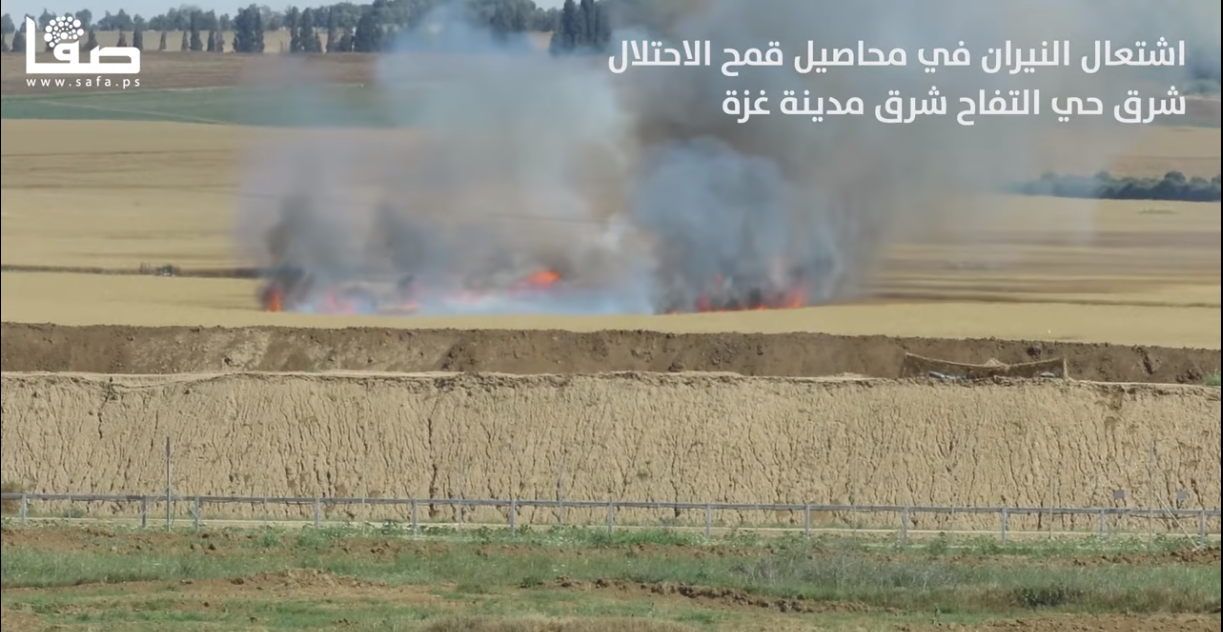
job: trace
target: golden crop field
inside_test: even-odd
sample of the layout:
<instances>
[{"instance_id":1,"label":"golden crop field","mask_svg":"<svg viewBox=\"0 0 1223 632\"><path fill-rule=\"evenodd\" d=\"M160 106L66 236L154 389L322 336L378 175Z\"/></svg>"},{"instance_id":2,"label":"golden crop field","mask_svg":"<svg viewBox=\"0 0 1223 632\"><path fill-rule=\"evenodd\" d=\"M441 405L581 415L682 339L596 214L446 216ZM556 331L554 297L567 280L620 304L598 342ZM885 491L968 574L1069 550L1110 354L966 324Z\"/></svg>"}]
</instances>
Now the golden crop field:
<instances>
[{"instance_id":1,"label":"golden crop field","mask_svg":"<svg viewBox=\"0 0 1223 632\"><path fill-rule=\"evenodd\" d=\"M833 333L947 337L998 337L1219 348L1220 301L1218 255L1220 220L1217 204L1135 201L1099 201L1009 196L965 201L988 209L989 220L962 239L952 235L917 244L901 244L885 255L885 270L875 284L879 297L862 303L774 313L722 314L666 317L459 319L450 324L462 327L559 327L585 330L655 328L679 331L824 331ZM5 265L119 268L171 264L186 268L226 267L249 262L235 261L234 223L240 159L253 141L234 127L175 123L5 120L3 124L4 213L0 257ZM338 326L441 326L437 320L351 319L260 313L249 281L4 273L4 321L156 325L160 324ZM1220 166L1218 129L1158 128L1136 155L1121 158L1113 173L1146 175L1178 169L1192 176L1216 173ZM1049 142L1049 164L1073 173L1072 139Z\"/></svg>"}]
</instances>

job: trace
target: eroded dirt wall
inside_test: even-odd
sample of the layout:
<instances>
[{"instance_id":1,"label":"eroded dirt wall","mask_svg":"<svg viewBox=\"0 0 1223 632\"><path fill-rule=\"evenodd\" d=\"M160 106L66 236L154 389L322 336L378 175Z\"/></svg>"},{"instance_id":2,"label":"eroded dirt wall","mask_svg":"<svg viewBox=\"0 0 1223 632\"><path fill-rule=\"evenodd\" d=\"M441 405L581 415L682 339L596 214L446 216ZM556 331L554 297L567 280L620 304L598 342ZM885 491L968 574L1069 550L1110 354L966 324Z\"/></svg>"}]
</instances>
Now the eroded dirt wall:
<instances>
[{"instance_id":1,"label":"eroded dirt wall","mask_svg":"<svg viewBox=\"0 0 1223 632\"><path fill-rule=\"evenodd\" d=\"M1220 366L1220 350L988 339L938 339L832 335L813 333L763 334L733 333L681 334L647 331L468 330L342 329L151 327L33 325L7 322L0 325L0 367L5 371L38 371L131 374L204 373L231 371L378 371L406 373L436 371L535 374L592 373L610 371L683 372L709 371L758 376L806 377L851 374L883 378L898 378L905 352L951 362L983 364L993 359L1008 364L1055 358L1066 359L1071 378L1095 381L1199 384Z\"/></svg>"},{"instance_id":2,"label":"eroded dirt wall","mask_svg":"<svg viewBox=\"0 0 1223 632\"><path fill-rule=\"evenodd\" d=\"M1220 398L1217 388L1032 381L973 385L916 381L751 378L721 374L628 374L593 376L302 374L261 373L155 377L4 373L2 479L21 482L28 491L95 493L165 493L164 438L172 436L175 492L206 495L600 499L985 506L1095 506L1112 504L1112 489L1125 489L1129 506L1172 506L1179 488L1192 494L1184 506L1217 508L1220 497ZM521 512L523 523L556 521L551 509ZM621 512L620 520L659 520L665 514ZM801 519L787 514L767 518L783 522ZM422 509L441 518L448 507ZM582 511L569 510L568 521L582 520ZM266 515L286 514L283 508L269 506ZM599 520L603 510L591 510L585 519ZM981 525L996 526L996 518L980 517Z\"/></svg>"}]
</instances>

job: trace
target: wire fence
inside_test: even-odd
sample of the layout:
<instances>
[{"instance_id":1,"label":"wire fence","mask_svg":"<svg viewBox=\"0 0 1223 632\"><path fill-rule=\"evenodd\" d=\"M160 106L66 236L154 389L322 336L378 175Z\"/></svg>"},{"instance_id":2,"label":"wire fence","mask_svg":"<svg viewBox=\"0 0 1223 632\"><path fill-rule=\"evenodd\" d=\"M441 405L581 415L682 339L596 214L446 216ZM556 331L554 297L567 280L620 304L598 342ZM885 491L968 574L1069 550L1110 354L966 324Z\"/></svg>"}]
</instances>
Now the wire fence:
<instances>
[{"instance_id":1,"label":"wire fence","mask_svg":"<svg viewBox=\"0 0 1223 632\"><path fill-rule=\"evenodd\" d=\"M167 530L186 519L197 532L205 527L257 523L316 528L353 522L353 512L342 512L347 518L333 518L334 509L357 505L371 511L363 522L377 522L378 508L385 509L382 522L400 524L414 536L438 527L506 529L514 537L526 524L540 524L539 516L523 521L524 510L549 510L555 525L603 528L610 534L619 529L659 528L702 531L707 539L727 531L802 535L810 538L816 533L870 533L898 537L903 543L916 535L957 533L950 529L917 529L921 515L970 516L989 519L997 528L958 531L975 535L992 535L1004 543L1016 536L1094 535L1102 540L1118 534L1142 534L1194 538L1203 543L1220 538L1220 509L1198 509L1102 507L979 507L678 502L606 500L294 497L207 496L114 494L2 493L7 514L15 509L20 524L43 520L69 520L134 521L143 529L162 519ZM236 505L263 507L264 520L251 520L251 512L236 512L241 518L226 517L222 511L205 518L205 508ZM1052 526L1054 517L1066 518L1063 530L1012 528L1019 517L1035 517ZM671 519L642 522L619 518L629 511L667 513ZM742 515L795 515L798 520L744 522ZM270 518L269 506L297 507L277 521ZM34 503L70 508L65 511L35 511ZM89 517L89 506L107 506L103 517ZM871 516L874 520L845 520L845 516ZM741 517L737 522L722 519L728 512ZM1130 519L1142 520L1146 528L1135 528ZM1094 522L1092 531L1081 527Z\"/></svg>"}]
</instances>

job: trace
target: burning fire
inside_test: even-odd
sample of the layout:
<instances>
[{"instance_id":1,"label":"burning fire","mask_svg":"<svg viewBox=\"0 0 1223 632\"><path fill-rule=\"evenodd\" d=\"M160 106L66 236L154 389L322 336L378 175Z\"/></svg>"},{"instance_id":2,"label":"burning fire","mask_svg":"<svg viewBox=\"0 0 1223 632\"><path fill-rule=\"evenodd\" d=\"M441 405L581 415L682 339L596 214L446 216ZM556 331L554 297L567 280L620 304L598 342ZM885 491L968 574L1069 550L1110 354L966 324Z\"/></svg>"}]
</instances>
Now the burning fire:
<instances>
[{"instance_id":1,"label":"burning fire","mask_svg":"<svg viewBox=\"0 0 1223 632\"><path fill-rule=\"evenodd\" d=\"M375 287L367 283L337 283L320 289L302 270L287 269L269 275L260 295L263 308L267 312L298 311L337 314L415 314L426 304L447 306L448 312L479 311L481 306L535 301L562 300L579 292L591 293L590 289L580 290L570 286L560 272L550 268L542 268L501 289L432 289L409 277ZM736 288L721 275L717 275L709 290L701 294L689 305L677 306L661 312L670 314L723 312L798 308L807 304L807 292L797 281L790 287L743 290Z\"/></svg>"},{"instance_id":2,"label":"burning fire","mask_svg":"<svg viewBox=\"0 0 1223 632\"><path fill-rule=\"evenodd\" d=\"M535 288L546 288L555 284L561 280L561 275L553 270L545 268L534 273L527 277L525 282L528 287Z\"/></svg>"},{"instance_id":3,"label":"burning fire","mask_svg":"<svg viewBox=\"0 0 1223 632\"><path fill-rule=\"evenodd\" d=\"M264 305L265 311L272 312L281 312L283 309L283 292L277 287L270 287L265 293Z\"/></svg>"}]
</instances>

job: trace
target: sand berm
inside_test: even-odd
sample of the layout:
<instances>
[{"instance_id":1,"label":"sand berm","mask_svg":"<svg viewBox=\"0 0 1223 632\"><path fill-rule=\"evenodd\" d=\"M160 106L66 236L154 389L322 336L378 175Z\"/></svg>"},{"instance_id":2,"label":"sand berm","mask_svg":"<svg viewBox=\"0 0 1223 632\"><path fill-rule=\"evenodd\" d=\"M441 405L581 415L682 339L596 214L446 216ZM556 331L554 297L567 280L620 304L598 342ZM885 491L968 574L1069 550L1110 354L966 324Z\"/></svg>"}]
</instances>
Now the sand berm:
<instances>
[{"instance_id":1,"label":"sand berm","mask_svg":"<svg viewBox=\"0 0 1223 632\"><path fill-rule=\"evenodd\" d=\"M499 330L253 327L245 328L86 326L82 327L4 322L0 326L0 370L139 374L204 373L234 371L309 372L341 370L410 373L449 371L525 374L587 374L611 371L674 372L714 371L756 376L807 377L850 374L882 378L899 378L905 353L978 365L991 359L1010 364L1057 358L1065 359L1071 378L1092 381L1201 384L1205 376L1220 367L1220 350L1018 340L907 338L880 336L845 336L814 333L669 333L650 331Z\"/></svg>"},{"instance_id":2,"label":"sand berm","mask_svg":"<svg viewBox=\"0 0 1223 632\"><path fill-rule=\"evenodd\" d=\"M998 381L970 384L917 380L761 377L714 373L564 375L325 373L226 373L152 376L5 372L2 378L2 477L32 490L87 493L165 493L163 440L173 436L175 488L183 495L604 499L981 506L1097 506L1113 504L1112 490L1126 489L1128 506L1173 507L1178 489L1191 492L1185 507L1218 507L1220 496L1220 394L1204 386L1055 381ZM556 522L553 509L522 512L523 523ZM959 517L979 528L995 528L996 516ZM658 521L659 513L622 512L621 520ZM432 517L452 518L450 507L430 507ZM739 519L802 520L790 514ZM940 519L924 516L916 527L933 527ZM299 510L268 506L270 516Z\"/></svg>"}]
</instances>

